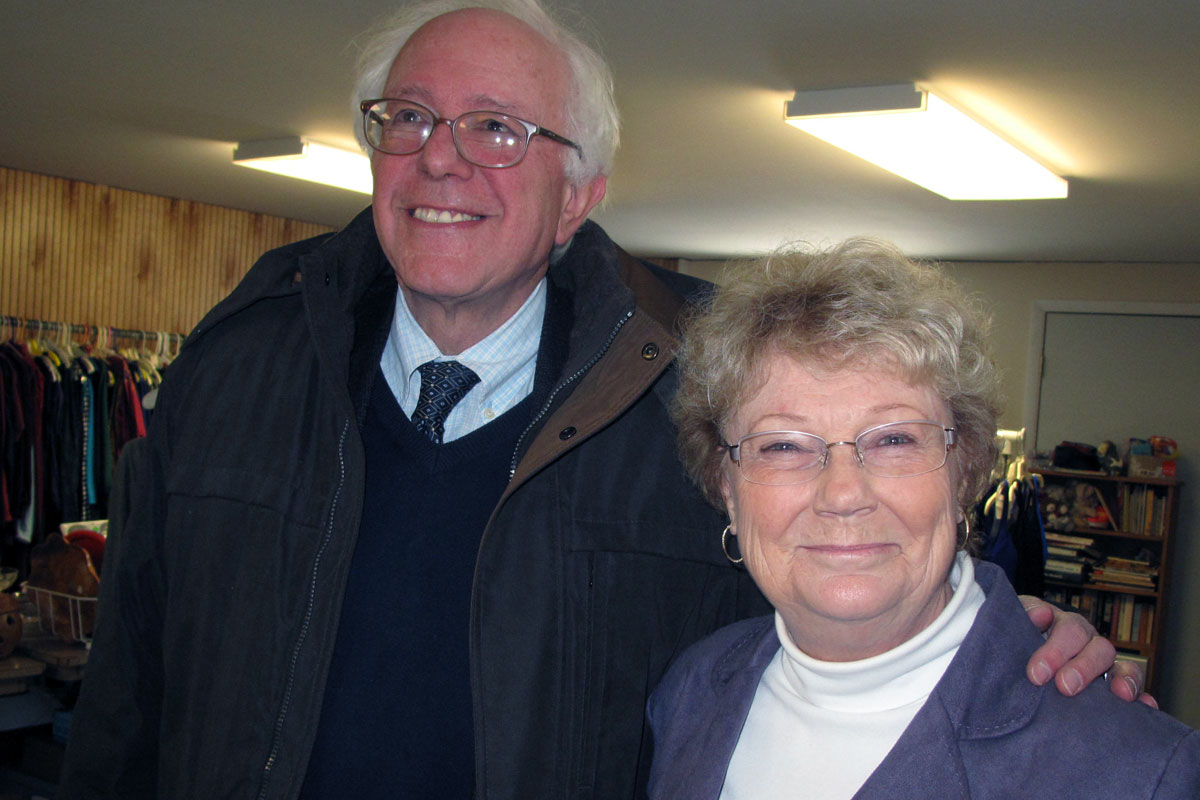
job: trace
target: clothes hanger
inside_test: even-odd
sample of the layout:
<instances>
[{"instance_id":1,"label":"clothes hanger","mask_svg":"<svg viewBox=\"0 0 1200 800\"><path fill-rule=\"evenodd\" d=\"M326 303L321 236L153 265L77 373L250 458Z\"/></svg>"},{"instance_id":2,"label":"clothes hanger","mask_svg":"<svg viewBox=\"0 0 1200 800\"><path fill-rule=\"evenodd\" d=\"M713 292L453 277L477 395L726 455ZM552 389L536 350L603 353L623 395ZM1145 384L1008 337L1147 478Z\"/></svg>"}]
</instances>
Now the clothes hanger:
<instances>
[{"instance_id":1,"label":"clothes hanger","mask_svg":"<svg viewBox=\"0 0 1200 800\"><path fill-rule=\"evenodd\" d=\"M1008 488L1008 483L1007 479L1001 479L994 491L985 502L983 511L985 516L995 519L1001 519L1005 514L1005 504L1007 500Z\"/></svg>"}]
</instances>

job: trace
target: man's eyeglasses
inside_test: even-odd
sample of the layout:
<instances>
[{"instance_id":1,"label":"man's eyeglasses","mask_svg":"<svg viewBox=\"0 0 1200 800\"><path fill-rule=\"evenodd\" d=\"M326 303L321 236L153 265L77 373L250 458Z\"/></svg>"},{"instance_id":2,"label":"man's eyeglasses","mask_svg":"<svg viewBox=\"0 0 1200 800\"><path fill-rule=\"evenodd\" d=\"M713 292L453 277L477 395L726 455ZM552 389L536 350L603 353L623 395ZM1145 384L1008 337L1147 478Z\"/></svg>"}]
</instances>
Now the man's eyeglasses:
<instances>
[{"instance_id":1,"label":"man's eyeglasses","mask_svg":"<svg viewBox=\"0 0 1200 800\"><path fill-rule=\"evenodd\" d=\"M436 125L443 123L449 125L457 152L465 160L475 165L490 168L510 167L521 161L533 136L539 135L574 149L583 157L580 146L559 134L523 119L492 111L469 111L453 119L438 117L432 110L418 103L401 99L384 98L361 101L365 139L372 148L385 154L406 155L419 151L429 139Z\"/></svg>"},{"instance_id":2,"label":"man's eyeglasses","mask_svg":"<svg viewBox=\"0 0 1200 800\"><path fill-rule=\"evenodd\" d=\"M830 448L841 445L853 446L858 464L872 475L893 478L914 476L937 470L946 463L949 450L955 443L955 430L932 420L895 421L859 432L854 441L827 442L817 435L796 431L769 431L752 433L731 444L723 444L746 480L753 483L778 486L802 484L814 479L829 462Z\"/></svg>"}]
</instances>

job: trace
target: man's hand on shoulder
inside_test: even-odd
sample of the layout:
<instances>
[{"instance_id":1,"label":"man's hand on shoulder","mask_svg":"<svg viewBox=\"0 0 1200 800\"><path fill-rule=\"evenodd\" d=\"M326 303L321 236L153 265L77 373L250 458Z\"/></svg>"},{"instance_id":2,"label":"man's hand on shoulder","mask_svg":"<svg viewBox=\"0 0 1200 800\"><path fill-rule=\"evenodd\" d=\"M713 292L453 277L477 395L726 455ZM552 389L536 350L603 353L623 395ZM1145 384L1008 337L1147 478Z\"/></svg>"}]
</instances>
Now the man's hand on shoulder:
<instances>
[{"instance_id":1,"label":"man's hand on shoulder","mask_svg":"<svg viewBox=\"0 0 1200 800\"><path fill-rule=\"evenodd\" d=\"M1027 666L1027 676L1034 685L1042 685L1053 678L1060 693L1069 697L1075 695L1097 678L1106 677L1112 693L1127 701L1137 700L1155 708L1159 707L1153 697L1143 692L1144 676L1138 664L1126 661L1115 662L1116 651L1112 643L1098 634L1093 626L1079 614L1064 611L1038 598L1022 595L1021 600L1031 620L1047 637L1046 643L1034 653Z\"/></svg>"}]
</instances>

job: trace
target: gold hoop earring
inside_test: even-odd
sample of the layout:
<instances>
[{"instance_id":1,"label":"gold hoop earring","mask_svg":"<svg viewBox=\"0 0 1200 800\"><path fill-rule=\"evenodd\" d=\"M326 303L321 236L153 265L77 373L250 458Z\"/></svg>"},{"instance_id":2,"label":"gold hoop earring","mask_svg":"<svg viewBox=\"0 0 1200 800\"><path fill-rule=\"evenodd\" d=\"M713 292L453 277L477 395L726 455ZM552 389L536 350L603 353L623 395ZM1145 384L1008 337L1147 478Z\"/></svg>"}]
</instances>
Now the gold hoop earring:
<instances>
[{"instance_id":1,"label":"gold hoop earring","mask_svg":"<svg viewBox=\"0 0 1200 800\"><path fill-rule=\"evenodd\" d=\"M972 513L968 510L963 510L963 523L964 529L959 536L958 550L966 550L970 544L971 536L971 525L970 518Z\"/></svg>"},{"instance_id":2,"label":"gold hoop earring","mask_svg":"<svg viewBox=\"0 0 1200 800\"><path fill-rule=\"evenodd\" d=\"M728 543L728 539L731 535L736 541L736 535L731 530L731 526L727 525L722 532L721 541L722 549L726 557L732 564L737 565L742 564L744 559L740 552L736 558L730 554Z\"/></svg>"}]
</instances>

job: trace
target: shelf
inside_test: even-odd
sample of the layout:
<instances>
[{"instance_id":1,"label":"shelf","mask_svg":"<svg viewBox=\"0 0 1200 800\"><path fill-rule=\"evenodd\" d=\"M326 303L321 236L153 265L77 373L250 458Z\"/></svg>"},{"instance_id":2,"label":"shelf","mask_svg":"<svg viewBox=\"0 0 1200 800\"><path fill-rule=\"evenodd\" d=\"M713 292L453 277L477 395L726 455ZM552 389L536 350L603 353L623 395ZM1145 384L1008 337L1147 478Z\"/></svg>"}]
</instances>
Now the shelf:
<instances>
[{"instance_id":1,"label":"shelf","mask_svg":"<svg viewBox=\"0 0 1200 800\"><path fill-rule=\"evenodd\" d=\"M1159 591L1146 589L1140 587L1124 586L1108 583L1093 583L1089 582L1077 583L1046 578L1045 583L1052 586L1069 589L1090 590L1114 594L1126 594L1158 599Z\"/></svg>"},{"instance_id":2,"label":"shelf","mask_svg":"<svg viewBox=\"0 0 1200 800\"><path fill-rule=\"evenodd\" d=\"M1096 535L1129 539L1153 543L1161 543L1165 538L1161 536L1148 535L1105 529L1098 529L1089 528L1081 530L1070 531L1047 528L1045 533L1054 533L1066 536L1086 537Z\"/></svg>"},{"instance_id":3,"label":"shelf","mask_svg":"<svg viewBox=\"0 0 1200 800\"><path fill-rule=\"evenodd\" d=\"M1039 467L1029 467L1028 472L1044 476L1068 479L1109 481L1120 483L1146 484L1167 487L1178 487L1182 485L1177 479L1165 477L1141 477L1121 475L1111 475L1107 473L1100 472L1064 470Z\"/></svg>"},{"instance_id":4,"label":"shelf","mask_svg":"<svg viewBox=\"0 0 1200 800\"><path fill-rule=\"evenodd\" d=\"M1177 523L1181 482L1173 478L1151 478L1033 467L1030 472L1043 478L1040 501L1053 503L1053 509L1043 504L1043 520L1061 525L1073 519L1075 531L1046 526L1045 533L1090 540L1093 548L1061 544L1076 551L1075 560L1114 558L1150 561L1157 569L1157 589L1103 581L1073 582L1045 577L1046 596L1064 598L1103 631L1118 650L1137 654L1145 663L1148 692L1154 693L1158 682L1159 664L1165 648L1174 527ZM1100 516L1094 506L1097 502L1109 521L1127 528L1153 530L1156 535L1114 529L1086 527L1085 520ZM1135 641L1117 638L1118 630L1130 636L1130 624ZM1147 641L1135 640L1140 630ZM1078 488L1089 484L1091 491Z\"/></svg>"}]
</instances>

